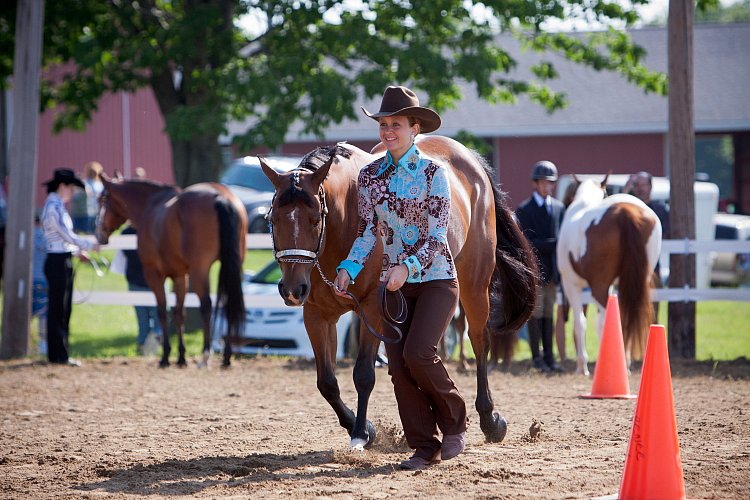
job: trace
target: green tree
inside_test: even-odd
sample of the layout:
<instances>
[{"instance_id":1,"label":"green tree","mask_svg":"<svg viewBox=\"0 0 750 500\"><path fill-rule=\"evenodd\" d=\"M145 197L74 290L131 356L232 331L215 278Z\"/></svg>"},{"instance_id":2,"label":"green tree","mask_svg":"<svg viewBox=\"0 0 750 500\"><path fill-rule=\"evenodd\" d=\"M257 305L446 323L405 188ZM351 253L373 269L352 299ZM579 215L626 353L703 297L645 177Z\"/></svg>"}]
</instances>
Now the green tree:
<instances>
[{"instance_id":1,"label":"green tree","mask_svg":"<svg viewBox=\"0 0 750 500\"><path fill-rule=\"evenodd\" d=\"M353 107L358 96L376 97L388 83L405 83L430 95L428 104L439 111L451 107L461 98L458 80L471 82L479 96L491 103L512 102L522 94L552 111L566 105L565 96L549 87L557 72L549 60L534 66L531 78L524 80L511 76L517 61L496 41L498 33L513 33L531 50L556 53L599 70L617 71L646 91L666 92L666 76L648 71L640 62L644 54L623 30L639 20L633 5L626 7L613 0L582 1L578 0L501 0L495 1L435 0L420 2L401 0L364 0L358 3L341 0L107 0L56 0L45 3L44 60L48 73L41 92L44 107L58 105L56 128L84 128L103 94L151 86L162 111L173 151L175 179L181 185L216 178L222 166L218 140L230 119L250 119L254 126L235 140L243 150L259 146L273 148L282 143L291 124L298 120L304 131L321 136L328 124L356 116ZM4 82L12 71L15 8L6 1L0 9L0 76ZM617 26L600 32L574 35L544 31L544 22L573 18ZM259 23L253 35L243 34L236 21L249 12ZM633 0L634 5L648 0Z\"/></svg>"},{"instance_id":2,"label":"green tree","mask_svg":"<svg viewBox=\"0 0 750 500\"><path fill-rule=\"evenodd\" d=\"M727 23L750 22L750 0L741 0L725 6L718 3L711 5L702 10L696 10L695 23Z\"/></svg>"}]
</instances>

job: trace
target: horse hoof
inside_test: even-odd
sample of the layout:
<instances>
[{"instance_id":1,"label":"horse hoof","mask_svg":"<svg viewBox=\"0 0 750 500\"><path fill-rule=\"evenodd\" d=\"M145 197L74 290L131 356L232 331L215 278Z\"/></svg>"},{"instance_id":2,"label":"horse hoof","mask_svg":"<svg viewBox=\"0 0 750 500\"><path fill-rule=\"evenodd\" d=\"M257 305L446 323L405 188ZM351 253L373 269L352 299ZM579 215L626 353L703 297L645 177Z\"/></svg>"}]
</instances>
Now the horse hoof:
<instances>
[{"instance_id":1,"label":"horse hoof","mask_svg":"<svg viewBox=\"0 0 750 500\"><path fill-rule=\"evenodd\" d=\"M365 449L369 449L374 443L376 439L377 435L376 429L371 421L367 420L367 437L352 437L350 444L350 449L361 451Z\"/></svg>"},{"instance_id":2,"label":"horse hoof","mask_svg":"<svg viewBox=\"0 0 750 500\"><path fill-rule=\"evenodd\" d=\"M170 366L170 365L169 361L165 360L161 360L159 364L159 367L162 368L166 368Z\"/></svg>"},{"instance_id":3,"label":"horse hoof","mask_svg":"<svg viewBox=\"0 0 750 500\"><path fill-rule=\"evenodd\" d=\"M350 449L354 451L364 451L364 450L368 443L368 441L358 438L356 438L351 440L350 445Z\"/></svg>"},{"instance_id":4,"label":"horse hoof","mask_svg":"<svg viewBox=\"0 0 750 500\"><path fill-rule=\"evenodd\" d=\"M507 433L507 420L496 412L492 416L492 422L488 429L481 429L484 431L486 440L488 442L498 443L503 441Z\"/></svg>"}]
</instances>

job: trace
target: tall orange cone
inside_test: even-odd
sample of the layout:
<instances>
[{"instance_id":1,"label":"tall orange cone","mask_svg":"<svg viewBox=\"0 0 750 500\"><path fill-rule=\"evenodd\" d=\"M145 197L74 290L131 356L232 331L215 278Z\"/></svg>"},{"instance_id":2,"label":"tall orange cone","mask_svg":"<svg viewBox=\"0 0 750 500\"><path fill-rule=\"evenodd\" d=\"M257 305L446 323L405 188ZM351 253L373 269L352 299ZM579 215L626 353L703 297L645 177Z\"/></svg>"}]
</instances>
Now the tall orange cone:
<instances>
[{"instance_id":1,"label":"tall orange cone","mask_svg":"<svg viewBox=\"0 0 750 500\"><path fill-rule=\"evenodd\" d=\"M619 304L616 295L609 295L605 315L603 331L594 373L591 394L579 396L583 398L603 399L607 398L616 399L628 399L637 397L630 394L627 365L619 309Z\"/></svg>"},{"instance_id":2,"label":"tall orange cone","mask_svg":"<svg viewBox=\"0 0 750 500\"><path fill-rule=\"evenodd\" d=\"M651 325L642 370L640 390L636 406L628 452L619 493L619 499L685 499L685 490L680 455L668 352L667 348L665 327L661 325Z\"/></svg>"}]
</instances>

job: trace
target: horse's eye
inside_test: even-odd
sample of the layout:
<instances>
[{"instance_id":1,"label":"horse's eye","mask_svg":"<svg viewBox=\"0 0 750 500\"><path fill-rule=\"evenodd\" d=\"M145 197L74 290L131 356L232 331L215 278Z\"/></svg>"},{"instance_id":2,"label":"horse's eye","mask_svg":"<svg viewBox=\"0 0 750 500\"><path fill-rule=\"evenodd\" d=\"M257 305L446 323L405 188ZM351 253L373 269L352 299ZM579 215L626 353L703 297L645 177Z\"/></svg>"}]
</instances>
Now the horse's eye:
<instances>
[{"instance_id":1,"label":"horse's eye","mask_svg":"<svg viewBox=\"0 0 750 500\"><path fill-rule=\"evenodd\" d=\"M311 218L310 222L312 226L318 226L321 222L322 219L319 217L315 217Z\"/></svg>"}]
</instances>

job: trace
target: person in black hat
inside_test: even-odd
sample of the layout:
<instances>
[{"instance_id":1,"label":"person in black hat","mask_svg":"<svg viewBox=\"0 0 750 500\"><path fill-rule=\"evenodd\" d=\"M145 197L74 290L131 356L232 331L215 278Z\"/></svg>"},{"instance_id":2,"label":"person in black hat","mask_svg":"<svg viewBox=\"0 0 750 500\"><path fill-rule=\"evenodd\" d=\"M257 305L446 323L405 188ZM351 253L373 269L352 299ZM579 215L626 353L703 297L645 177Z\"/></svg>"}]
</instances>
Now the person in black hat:
<instances>
[{"instance_id":1,"label":"person in black hat","mask_svg":"<svg viewBox=\"0 0 750 500\"><path fill-rule=\"evenodd\" d=\"M387 153L361 170L359 176L359 212L362 219L358 235L346 260L340 262L334 288L340 296L357 277L380 237L384 247L382 280L390 291L401 290L408 306L408 317L402 326L403 336L399 342L385 344L389 363L389 369L407 444L415 451L413 456L398 465L403 469L420 469L456 456L464 450L464 437L468 422L466 404L437 353L437 346L455 311L458 301L458 286L455 268L447 239L447 230L451 201L447 169L435 160L425 156L414 141L417 134L436 131L442 123L436 111L420 106L418 97L407 87L390 86L385 90L379 112L373 114L362 108L365 114L379 123L379 138L387 149Z\"/></svg>"},{"instance_id":2,"label":"person in black hat","mask_svg":"<svg viewBox=\"0 0 750 500\"><path fill-rule=\"evenodd\" d=\"M47 249L47 255L44 265L44 272L48 282L47 349L49 362L77 366L79 362L69 357L68 352L69 325L73 287L73 277L72 257L74 253L83 260L88 260L86 250L99 251L99 245L92 241L84 239L74 233L72 220L64 205L70 201L76 188L84 189L84 185L71 169L61 168L55 170L52 179L45 182L48 192L41 218Z\"/></svg>"},{"instance_id":3,"label":"person in black hat","mask_svg":"<svg viewBox=\"0 0 750 500\"><path fill-rule=\"evenodd\" d=\"M532 168L532 182L534 189L531 196L522 202L516 210L517 219L525 235L535 250L541 275L540 285L537 291L537 302L532 317L528 323L529 343L534 367L545 373L563 371L561 367L555 360L553 349L554 328L553 323L553 312L559 275L556 258L556 248L559 231L565 212L564 204L552 196L558 177L556 165L549 161L539 161ZM539 346L541 339L543 351L540 355Z\"/></svg>"}]
</instances>

